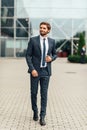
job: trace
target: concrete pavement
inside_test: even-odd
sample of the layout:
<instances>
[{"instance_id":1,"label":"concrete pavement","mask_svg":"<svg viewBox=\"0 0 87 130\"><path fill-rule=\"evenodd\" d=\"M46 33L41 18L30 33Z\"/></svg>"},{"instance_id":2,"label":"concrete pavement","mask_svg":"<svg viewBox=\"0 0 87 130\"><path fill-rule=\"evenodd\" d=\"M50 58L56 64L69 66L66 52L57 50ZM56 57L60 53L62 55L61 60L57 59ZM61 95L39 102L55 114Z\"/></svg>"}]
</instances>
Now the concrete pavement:
<instances>
[{"instance_id":1,"label":"concrete pavement","mask_svg":"<svg viewBox=\"0 0 87 130\"><path fill-rule=\"evenodd\" d=\"M39 120L38 122L34 122L32 118L33 114L31 109L30 94L29 75L27 72L27 67L28 69L26 62L24 58L20 59L4 58L0 58L0 130L87 130L87 64L75 64L67 62L67 58L59 58L55 61L53 62L52 67L52 76L50 82L48 96L48 103L47 107L46 126L42 126L42 128L39 124ZM38 90L38 105L40 111L40 94Z\"/></svg>"}]
</instances>

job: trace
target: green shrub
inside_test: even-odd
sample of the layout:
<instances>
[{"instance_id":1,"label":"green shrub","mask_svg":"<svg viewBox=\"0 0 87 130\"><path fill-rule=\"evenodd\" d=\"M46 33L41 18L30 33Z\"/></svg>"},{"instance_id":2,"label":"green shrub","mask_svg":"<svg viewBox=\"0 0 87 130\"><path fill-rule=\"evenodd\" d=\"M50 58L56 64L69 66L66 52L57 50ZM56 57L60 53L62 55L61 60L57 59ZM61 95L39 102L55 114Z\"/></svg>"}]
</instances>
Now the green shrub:
<instances>
[{"instance_id":1,"label":"green shrub","mask_svg":"<svg viewBox=\"0 0 87 130\"><path fill-rule=\"evenodd\" d=\"M79 40L78 51L78 55L82 54L81 53L82 48L85 44L85 37L84 33L80 33Z\"/></svg>"},{"instance_id":2,"label":"green shrub","mask_svg":"<svg viewBox=\"0 0 87 130\"><path fill-rule=\"evenodd\" d=\"M68 61L75 63L79 63L80 61L80 56L78 55L69 55L68 57Z\"/></svg>"},{"instance_id":3,"label":"green shrub","mask_svg":"<svg viewBox=\"0 0 87 130\"><path fill-rule=\"evenodd\" d=\"M80 63L81 59L81 56L79 55L69 55L68 57L68 61L72 62L73 63ZM85 56L85 63L87 63L87 56Z\"/></svg>"}]
</instances>

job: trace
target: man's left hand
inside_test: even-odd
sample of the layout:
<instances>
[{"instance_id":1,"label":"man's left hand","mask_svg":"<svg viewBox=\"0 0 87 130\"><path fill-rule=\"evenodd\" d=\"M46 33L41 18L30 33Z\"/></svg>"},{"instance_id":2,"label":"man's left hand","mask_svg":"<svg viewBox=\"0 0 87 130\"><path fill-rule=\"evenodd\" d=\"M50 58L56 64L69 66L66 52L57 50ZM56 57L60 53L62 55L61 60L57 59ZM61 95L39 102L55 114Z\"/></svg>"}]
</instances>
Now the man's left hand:
<instances>
[{"instance_id":1,"label":"man's left hand","mask_svg":"<svg viewBox=\"0 0 87 130\"><path fill-rule=\"evenodd\" d=\"M45 60L47 61L45 62L51 62L52 60L52 58L51 57L47 55Z\"/></svg>"}]
</instances>

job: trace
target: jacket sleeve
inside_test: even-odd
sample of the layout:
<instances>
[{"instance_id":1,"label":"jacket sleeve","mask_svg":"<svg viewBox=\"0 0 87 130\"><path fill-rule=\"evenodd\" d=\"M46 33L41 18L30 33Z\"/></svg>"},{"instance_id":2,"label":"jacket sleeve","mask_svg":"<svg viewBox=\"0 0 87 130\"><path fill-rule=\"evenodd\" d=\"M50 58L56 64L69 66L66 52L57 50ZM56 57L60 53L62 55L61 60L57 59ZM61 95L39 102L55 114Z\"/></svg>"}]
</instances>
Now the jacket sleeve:
<instances>
[{"instance_id":1,"label":"jacket sleeve","mask_svg":"<svg viewBox=\"0 0 87 130\"><path fill-rule=\"evenodd\" d=\"M30 74L33 69L34 71L34 67L32 61L32 56L33 44L32 38L30 38L30 41L29 41L26 53L26 61L29 68L29 69Z\"/></svg>"},{"instance_id":2,"label":"jacket sleeve","mask_svg":"<svg viewBox=\"0 0 87 130\"><path fill-rule=\"evenodd\" d=\"M52 61L54 61L57 57L56 49L55 45L55 41L54 39L53 43L52 56Z\"/></svg>"}]
</instances>

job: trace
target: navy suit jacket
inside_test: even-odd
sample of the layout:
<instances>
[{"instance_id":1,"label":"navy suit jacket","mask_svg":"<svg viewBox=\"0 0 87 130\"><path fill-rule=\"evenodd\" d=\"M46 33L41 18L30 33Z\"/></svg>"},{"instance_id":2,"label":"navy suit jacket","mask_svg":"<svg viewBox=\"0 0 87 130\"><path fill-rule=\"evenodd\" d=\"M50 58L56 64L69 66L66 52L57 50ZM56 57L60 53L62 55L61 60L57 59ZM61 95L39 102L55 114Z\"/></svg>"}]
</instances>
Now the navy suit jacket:
<instances>
[{"instance_id":1,"label":"navy suit jacket","mask_svg":"<svg viewBox=\"0 0 87 130\"><path fill-rule=\"evenodd\" d=\"M35 70L39 71L40 70L41 58L41 51L40 40L40 36L36 36L31 38L30 39L28 45L28 47L26 53L26 59L28 66L29 67L28 72L31 73L31 71L35 69ZM56 58L57 58L55 46L55 40L51 38L48 37L48 45L49 43L48 55L51 56L53 62ZM51 74L51 62L49 62L48 64L47 62L47 66L49 77Z\"/></svg>"}]
</instances>

